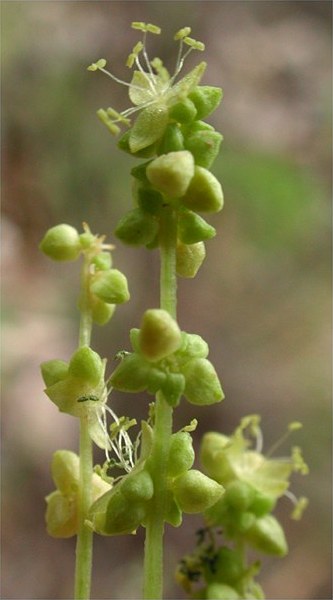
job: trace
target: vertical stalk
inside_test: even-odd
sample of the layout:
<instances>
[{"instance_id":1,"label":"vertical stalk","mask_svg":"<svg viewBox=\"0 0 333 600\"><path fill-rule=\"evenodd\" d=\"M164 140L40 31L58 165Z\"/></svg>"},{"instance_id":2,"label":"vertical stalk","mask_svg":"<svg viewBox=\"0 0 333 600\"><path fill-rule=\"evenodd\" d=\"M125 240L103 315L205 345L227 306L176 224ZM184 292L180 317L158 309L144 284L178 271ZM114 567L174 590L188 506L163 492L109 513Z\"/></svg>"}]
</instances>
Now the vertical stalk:
<instances>
[{"instance_id":1,"label":"vertical stalk","mask_svg":"<svg viewBox=\"0 0 333 600\"><path fill-rule=\"evenodd\" d=\"M79 522L76 547L75 588L75 600L88 600L90 596L92 563L93 533L90 529L86 527L85 522L92 500L92 494L91 485L93 470L93 459L92 442L89 434L87 418L81 417L80 422L80 470L78 504L78 518ZM79 338L79 347L90 345L92 325L92 319L89 307L89 272L90 262L89 257L85 256L81 276L81 297L80 308L81 312Z\"/></svg>"},{"instance_id":2,"label":"vertical stalk","mask_svg":"<svg viewBox=\"0 0 333 600\"><path fill-rule=\"evenodd\" d=\"M146 527L144 567L144 600L160 600L163 595L163 543L167 488L166 473L172 427L172 408L164 399L159 392L156 397L155 410L154 441L151 456L151 470L154 483L154 497ZM176 259L177 225L176 217L172 208L167 206L160 225L160 258L161 262L160 285L160 307L170 313L172 317L176 319Z\"/></svg>"}]
</instances>

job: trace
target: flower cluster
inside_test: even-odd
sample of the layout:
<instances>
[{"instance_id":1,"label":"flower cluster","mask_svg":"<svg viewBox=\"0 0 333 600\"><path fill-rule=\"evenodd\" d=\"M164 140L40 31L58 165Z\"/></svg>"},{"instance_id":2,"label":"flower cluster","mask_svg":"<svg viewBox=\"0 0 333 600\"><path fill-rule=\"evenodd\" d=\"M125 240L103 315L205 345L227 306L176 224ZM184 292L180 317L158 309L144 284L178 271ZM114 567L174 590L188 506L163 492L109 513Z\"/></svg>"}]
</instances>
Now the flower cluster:
<instances>
[{"instance_id":1,"label":"flower cluster","mask_svg":"<svg viewBox=\"0 0 333 600\"><path fill-rule=\"evenodd\" d=\"M89 514L89 523L93 530L102 535L117 535L134 533L140 525L145 526L147 516L151 512L154 493L154 482L152 474L151 450L154 442L154 430L147 422L143 420L141 434L141 449L140 456L132 470L122 478L116 485L97 500L91 507ZM182 523L182 512L189 513L195 513L204 511L216 502L224 492L224 488L212 479L197 470L191 468L194 461L194 453L191 436L189 432L190 426L171 435L166 475L168 483L165 500L164 521L176 527Z\"/></svg>"},{"instance_id":2,"label":"flower cluster","mask_svg":"<svg viewBox=\"0 0 333 600\"><path fill-rule=\"evenodd\" d=\"M133 28L143 31L143 40L135 46L127 62L128 67L135 66L132 81L128 84L119 80L105 69L106 62L103 58L89 66L89 70L102 71L118 82L123 83L129 87L129 98L135 106L120 113L111 108L98 110L98 115L112 133L119 133L118 122L130 127L120 139L118 144L120 148L135 157L150 159L144 163L133 168L131 172L134 179L133 192L134 207L118 223L115 233L124 243L154 248L159 245L160 221L164 208L171 205L177 215L178 238L177 251L177 274L183 277L194 277L205 257L204 241L213 237L216 232L198 213L212 213L220 211L223 205L223 195L221 185L209 170L218 153L223 136L203 120L216 109L222 98L222 90L216 87L199 85L207 64L203 61L182 79L177 81L186 57L194 49L203 51L204 45L189 37L190 28L184 28L176 33L175 38L179 43L179 50L174 74L170 75L160 59L149 60L146 49L146 33L160 33L160 28L146 23L133 23ZM128 117L138 112L138 116L133 125ZM183 54L184 45L188 50ZM144 61L142 67L140 55Z\"/></svg>"},{"instance_id":3,"label":"flower cluster","mask_svg":"<svg viewBox=\"0 0 333 600\"><path fill-rule=\"evenodd\" d=\"M152 394L161 393L165 400L172 406L178 405L182 394L191 404L206 405L220 401L224 397L218 377L212 364L207 358L208 352L208 344L198 335L181 332L175 320L165 311L161 309L149 309L144 314L140 329L132 329L130 336L133 349L133 353L126 353L112 375L110 380L113 387L122 391L137 392L146 390Z\"/></svg>"},{"instance_id":4,"label":"flower cluster","mask_svg":"<svg viewBox=\"0 0 333 600\"><path fill-rule=\"evenodd\" d=\"M266 456L262 452L262 435L259 415L250 415L243 418L233 434L229 436L213 432L204 435L201 448L201 460L207 474L225 487L225 492L219 501L205 512L206 524L205 535L201 537L193 554L184 557L179 566L177 577L179 581L192 597L199 598L230 600L264 598L263 592L254 578L260 569L260 563L256 561L248 566L245 551L248 547L268 555L285 556L289 550L282 526L272 513L279 498L284 495L290 498L294 503L293 518L299 519L308 502L304 497L297 500L289 490L290 477L293 472L308 473L308 467L304 461L299 447L292 448L291 456L286 458L271 458L272 453L286 438L285 434ZM301 427L300 422L290 423L287 434ZM198 594L193 590L198 581L205 585ZM218 539L221 531L225 539L224 544Z\"/></svg>"}]
</instances>

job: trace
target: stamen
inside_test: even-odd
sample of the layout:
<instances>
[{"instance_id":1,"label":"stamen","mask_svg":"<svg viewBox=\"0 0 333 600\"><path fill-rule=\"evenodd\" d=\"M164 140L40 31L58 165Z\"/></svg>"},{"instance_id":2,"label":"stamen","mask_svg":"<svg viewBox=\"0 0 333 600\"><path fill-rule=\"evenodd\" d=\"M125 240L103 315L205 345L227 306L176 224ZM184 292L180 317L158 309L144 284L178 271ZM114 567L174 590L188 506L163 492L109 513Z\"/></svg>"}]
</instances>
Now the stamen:
<instances>
[{"instance_id":1,"label":"stamen","mask_svg":"<svg viewBox=\"0 0 333 600\"><path fill-rule=\"evenodd\" d=\"M292 432L302 428L302 424L298 422L293 422L288 425L288 428L286 432L273 444L265 455L267 458L273 455L278 448L287 440Z\"/></svg>"}]
</instances>

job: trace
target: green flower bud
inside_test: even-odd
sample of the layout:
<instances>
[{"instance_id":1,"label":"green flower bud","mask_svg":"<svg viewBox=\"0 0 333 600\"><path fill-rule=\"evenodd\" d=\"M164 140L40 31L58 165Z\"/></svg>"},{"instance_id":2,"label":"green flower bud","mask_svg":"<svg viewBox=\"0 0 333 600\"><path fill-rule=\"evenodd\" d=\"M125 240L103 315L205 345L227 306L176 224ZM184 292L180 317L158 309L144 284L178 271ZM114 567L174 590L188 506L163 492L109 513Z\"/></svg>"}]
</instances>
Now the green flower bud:
<instances>
[{"instance_id":1,"label":"green flower bud","mask_svg":"<svg viewBox=\"0 0 333 600\"><path fill-rule=\"evenodd\" d=\"M147 245L154 239L158 231L158 222L154 216L144 212L141 208L137 208L130 211L123 217L119 221L115 231L115 234L120 240L129 245Z\"/></svg>"},{"instance_id":2,"label":"green flower bud","mask_svg":"<svg viewBox=\"0 0 333 600\"><path fill-rule=\"evenodd\" d=\"M257 517L261 517L270 512L274 509L277 499L276 497L266 494L258 490L255 490L253 501L251 504L250 509Z\"/></svg>"},{"instance_id":3,"label":"green flower bud","mask_svg":"<svg viewBox=\"0 0 333 600\"><path fill-rule=\"evenodd\" d=\"M185 388L185 380L184 376L180 373L168 373L165 380L161 386L161 390L164 397L168 404L173 407L178 405Z\"/></svg>"},{"instance_id":4,"label":"green flower bud","mask_svg":"<svg viewBox=\"0 0 333 600\"><path fill-rule=\"evenodd\" d=\"M76 260L80 253L81 249L79 235L75 228L66 224L61 224L49 229L46 233L39 246L40 250L51 259L59 261L69 261Z\"/></svg>"},{"instance_id":5,"label":"green flower bud","mask_svg":"<svg viewBox=\"0 0 333 600\"><path fill-rule=\"evenodd\" d=\"M171 152L180 151L184 149L184 139L180 128L177 123L170 123L167 127L164 135L158 148L158 155L167 154Z\"/></svg>"},{"instance_id":6,"label":"green flower bud","mask_svg":"<svg viewBox=\"0 0 333 600\"><path fill-rule=\"evenodd\" d=\"M156 142L136 152L132 152L130 148L129 142L131 134L131 130L127 130L119 139L117 144L118 148L136 157L141 158L148 158L156 154Z\"/></svg>"},{"instance_id":7,"label":"green flower bud","mask_svg":"<svg viewBox=\"0 0 333 600\"><path fill-rule=\"evenodd\" d=\"M195 470L189 470L175 479L173 485L174 496L181 510L187 513L193 513L202 512L217 502L225 490L223 487L199 471Z\"/></svg>"},{"instance_id":8,"label":"green flower bud","mask_svg":"<svg viewBox=\"0 0 333 600\"><path fill-rule=\"evenodd\" d=\"M56 359L51 360L41 363L41 369L42 377L44 382L47 387L51 386L59 381L65 379L68 373L68 363L62 360Z\"/></svg>"},{"instance_id":9,"label":"green flower bud","mask_svg":"<svg viewBox=\"0 0 333 600\"><path fill-rule=\"evenodd\" d=\"M245 511L249 508L252 503L255 496L255 489L247 483L243 481L239 481L235 481L230 483L226 488L225 496L224 497L229 506L239 511Z\"/></svg>"},{"instance_id":10,"label":"green flower bud","mask_svg":"<svg viewBox=\"0 0 333 600\"><path fill-rule=\"evenodd\" d=\"M113 315L115 311L116 305L107 303L100 299L96 296L91 297L91 306L90 304L92 318L93 322L101 326L106 324L110 320Z\"/></svg>"},{"instance_id":11,"label":"green flower bud","mask_svg":"<svg viewBox=\"0 0 333 600\"><path fill-rule=\"evenodd\" d=\"M221 210L223 206L223 194L221 186L219 182L214 175L204 168L196 165L194 175L182 199L182 204L192 210L200 212L217 212Z\"/></svg>"},{"instance_id":12,"label":"green flower bud","mask_svg":"<svg viewBox=\"0 0 333 600\"><path fill-rule=\"evenodd\" d=\"M244 569L241 555L236 552L236 551L224 546L218 549L217 558L215 565L216 571L216 578L217 580L227 584L236 584L242 577L244 573Z\"/></svg>"},{"instance_id":13,"label":"green flower bud","mask_svg":"<svg viewBox=\"0 0 333 600\"><path fill-rule=\"evenodd\" d=\"M96 240L96 236L95 236L89 231L85 231L85 232L79 235L80 244L82 249L86 250L92 246L92 245Z\"/></svg>"},{"instance_id":14,"label":"green flower bud","mask_svg":"<svg viewBox=\"0 0 333 600\"><path fill-rule=\"evenodd\" d=\"M78 455L73 452L66 450L58 450L53 455L51 469L53 479L56 486L61 493L65 495L73 495L78 492L79 480L79 475L80 463Z\"/></svg>"},{"instance_id":15,"label":"green flower bud","mask_svg":"<svg viewBox=\"0 0 333 600\"><path fill-rule=\"evenodd\" d=\"M264 553L284 557L288 552L288 547L284 532L276 518L271 515L266 515L264 517L257 519L251 528L246 533L246 540L258 550Z\"/></svg>"},{"instance_id":16,"label":"green flower bud","mask_svg":"<svg viewBox=\"0 0 333 600\"><path fill-rule=\"evenodd\" d=\"M142 354L149 360L154 361L158 361L174 352L179 348L181 341L181 332L177 323L170 315L167 311L160 309L149 309L144 314L141 325L139 337L139 344Z\"/></svg>"},{"instance_id":17,"label":"green flower bud","mask_svg":"<svg viewBox=\"0 0 333 600\"><path fill-rule=\"evenodd\" d=\"M172 434L170 446L167 471L170 477L176 477L187 471L193 466L195 455L193 448L191 435L187 432L183 431L179 431L179 432Z\"/></svg>"},{"instance_id":18,"label":"green flower bud","mask_svg":"<svg viewBox=\"0 0 333 600\"><path fill-rule=\"evenodd\" d=\"M186 244L194 244L198 242L210 239L216 235L216 229L210 225L201 217L192 211L184 210L179 213L178 226L178 233L180 241Z\"/></svg>"},{"instance_id":19,"label":"green flower bud","mask_svg":"<svg viewBox=\"0 0 333 600\"><path fill-rule=\"evenodd\" d=\"M112 265L112 259L111 254L112 253L103 251L104 252L101 252L95 256L92 262L97 270L101 270L105 271L110 269Z\"/></svg>"},{"instance_id":20,"label":"green flower bud","mask_svg":"<svg viewBox=\"0 0 333 600\"><path fill-rule=\"evenodd\" d=\"M121 492L128 500L132 500L136 501L140 500L144 501L149 500L153 497L154 492L154 488L153 481L150 474L147 470L141 470L141 471L132 473L125 477L121 485Z\"/></svg>"},{"instance_id":21,"label":"green flower bud","mask_svg":"<svg viewBox=\"0 0 333 600\"><path fill-rule=\"evenodd\" d=\"M68 373L73 377L87 382L93 386L99 383L104 371L104 367L103 362L99 355L88 346L83 346L76 351L72 356L69 365Z\"/></svg>"},{"instance_id":22,"label":"green flower bud","mask_svg":"<svg viewBox=\"0 0 333 600\"><path fill-rule=\"evenodd\" d=\"M201 119L206 118L210 114L217 108L220 103L223 96L223 93L221 88L210 86L198 86L188 95L189 99L193 102L197 111L196 119Z\"/></svg>"},{"instance_id":23,"label":"green flower bud","mask_svg":"<svg viewBox=\"0 0 333 600\"><path fill-rule=\"evenodd\" d=\"M91 277L90 291L100 299L109 304L120 304L128 301L130 297L127 282L125 275L116 269L112 269L105 271L99 271Z\"/></svg>"},{"instance_id":24,"label":"green flower bud","mask_svg":"<svg viewBox=\"0 0 333 600\"><path fill-rule=\"evenodd\" d=\"M196 165L209 169L213 163L219 152L220 145L224 137L218 132L210 130L204 130L202 131L195 132L185 137L184 144L185 149L192 153Z\"/></svg>"},{"instance_id":25,"label":"green flower bud","mask_svg":"<svg viewBox=\"0 0 333 600\"><path fill-rule=\"evenodd\" d=\"M185 99L174 104L170 107L169 112L169 118L173 119L179 123L187 123L191 122L196 119L197 114L197 110L195 105L189 98L185 98Z\"/></svg>"},{"instance_id":26,"label":"green flower bud","mask_svg":"<svg viewBox=\"0 0 333 600\"><path fill-rule=\"evenodd\" d=\"M153 215L157 215L160 211L162 207L164 202L163 197L160 193L153 189L147 187L139 186L137 190L137 201L140 209L145 213Z\"/></svg>"},{"instance_id":27,"label":"green flower bud","mask_svg":"<svg viewBox=\"0 0 333 600\"><path fill-rule=\"evenodd\" d=\"M199 242L194 244L183 244L182 242L178 242L176 250L176 271L178 276L185 278L194 278L196 275L206 256L205 246L203 242Z\"/></svg>"},{"instance_id":28,"label":"green flower bud","mask_svg":"<svg viewBox=\"0 0 333 600\"><path fill-rule=\"evenodd\" d=\"M154 394L155 394L160 390L162 389L166 381L166 377L167 377L165 372L159 369L152 367L149 372L147 389L149 393Z\"/></svg>"},{"instance_id":29,"label":"green flower bud","mask_svg":"<svg viewBox=\"0 0 333 600\"><path fill-rule=\"evenodd\" d=\"M68 538L76 535L78 527L77 514L77 503L76 498L70 498L63 496L60 491L56 490L46 497L47 506L45 518L46 519L47 531L50 536L57 538Z\"/></svg>"},{"instance_id":30,"label":"green flower bud","mask_svg":"<svg viewBox=\"0 0 333 600\"><path fill-rule=\"evenodd\" d=\"M172 198L177 198L184 195L194 174L194 162L193 157L189 151L172 152L159 156L148 165L146 172L148 178L152 185L159 191Z\"/></svg>"},{"instance_id":31,"label":"green flower bud","mask_svg":"<svg viewBox=\"0 0 333 600\"><path fill-rule=\"evenodd\" d=\"M224 395L216 372L212 364L207 359L201 358L197 358L189 361L183 368L183 373L186 379L186 385L184 394L188 401L193 404L204 405L209 405L221 401L224 397Z\"/></svg>"},{"instance_id":32,"label":"green flower bud","mask_svg":"<svg viewBox=\"0 0 333 600\"><path fill-rule=\"evenodd\" d=\"M239 600L240 596L236 590L228 585L222 583L214 582L208 585L206 590L206 594L205 598L208 600Z\"/></svg>"},{"instance_id":33,"label":"green flower bud","mask_svg":"<svg viewBox=\"0 0 333 600\"><path fill-rule=\"evenodd\" d=\"M144 391L147 387L150 373L150 369L145 360L140 356L134 353L126 356L120 363L113 373L110 380L113 387L121 391L134 392Z\"/></svg>"}]
</instances>

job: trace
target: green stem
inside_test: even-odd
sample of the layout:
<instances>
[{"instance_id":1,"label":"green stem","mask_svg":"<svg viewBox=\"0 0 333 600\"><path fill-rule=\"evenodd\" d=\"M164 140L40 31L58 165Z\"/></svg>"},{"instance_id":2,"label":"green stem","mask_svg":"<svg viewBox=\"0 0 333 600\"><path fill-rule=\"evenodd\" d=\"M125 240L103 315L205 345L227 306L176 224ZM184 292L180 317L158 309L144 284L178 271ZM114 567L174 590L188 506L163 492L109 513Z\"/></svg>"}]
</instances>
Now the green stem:
<instances>
[{"instance_id":1,"label":"green stem","mask_svg":"<svg viewBox=\"0 0 333 600\"><path fill-rule=\"evenodd\" d=\"M163 544L167 491L167 481L166 474L172 428L172 407L167 403L162 395L158 393L156 398L155 409L154 440L151 456L151 471L154 482L154 496L149 516L146 525L145 555L144 562L144 600L160 600L163 595ZM161 220L160 231L160 253L161 263L160 286L160 307L176 318L176 260L177 226L176 217L172 208L168 206Z\"/></svg>"},{"instance_id":2,"label":"green stem","mask_svg":"<svg viewBox=\"0 0 333 600\"><path fill-rule=\"evenodd\" d=\"M78 530L76 548L75 589L75 600L88 600L90 596L92 563L93 533L85 524L92 499L93 450L92 449L92 442L89 433L87 418L83 417L80 420L80 472L78 502L78 519L79 523ZM92 326L91 312L89 306L89 272L90 262L89 257L85 257L81 275L81 294L80 309L81 313L79 339L79 347L90 345Z\"/></svg>"}]
</instances>

